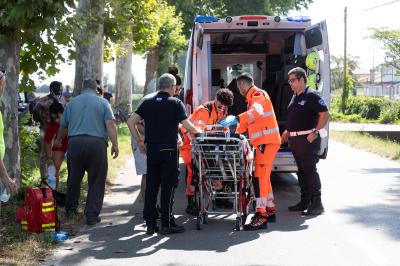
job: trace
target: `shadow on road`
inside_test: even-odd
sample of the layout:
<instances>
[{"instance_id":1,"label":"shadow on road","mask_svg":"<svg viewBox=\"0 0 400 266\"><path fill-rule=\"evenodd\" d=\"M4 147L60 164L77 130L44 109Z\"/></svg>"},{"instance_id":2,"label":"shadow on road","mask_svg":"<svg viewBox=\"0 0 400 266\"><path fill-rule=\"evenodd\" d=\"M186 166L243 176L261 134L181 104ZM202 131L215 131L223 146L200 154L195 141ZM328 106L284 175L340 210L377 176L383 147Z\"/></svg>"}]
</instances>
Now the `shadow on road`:
<instances>
[{"instance_id":1,"label":"shadow on road","mask_svg":"<svg viewBox=\"0 0 400 266\"><path fill-rule=\"evenodd\" d=\"M342 210L341 212L351 216L354 222L362 224L368 227L374 228L375 230L379 230L395 240L400 240L399 220L400 214L400 168L373 168L369 169L364 169L365 174L394 174L394 176L390 176L390 178L394 178L394 182L383 191L384 198L381 199L388 203L371 204L361 207L352 207ZM377 178L383 178L385 177L377 176Z\"/></svg>"},{"instance_id":2,"label":"shadow on road","mask_svg":"<svg viewBox=\"0 0 400 266\"><path fill-rule=\"evenodd\" d=\"M161 250L171 250L227 252L230 247L253 241L265 234L282 231L286 232L304 230L308 228L304 223L306 218L297 213L291 213L287 212L287 206L297 202L299 198L297 186L297 180L293 175L286 174L282 175L274 175L272 179L276 197L278 222L269 224L268 230L250 232L244 231L237 232L233 230L235 217L215 216L210 215L207 224L203 225L200 231L195 230L195 219L184 214L186 201L184 193L184 187L182 179L176 194L175 211L177 222L184 225L186 229L186 233L167 236L156 235L150 236L146 235L142 214L143 202L137 200L132 204L118 204L106 202L102 214L103 221L111 221L108 225L104 226L105 222L98 226L82 232L82 235L87 235L90 243L79 248L79 252L64 257L63 261L73 264L82 262L85 258L92 257L99 260L104 260L114 258L126 258L146 256L153 254ZM111 189L116 193L132 192L140 188L136 186L125 188L116 186ZM121 222L124 218L126 222Z\"/></svg>"}]
</instances>

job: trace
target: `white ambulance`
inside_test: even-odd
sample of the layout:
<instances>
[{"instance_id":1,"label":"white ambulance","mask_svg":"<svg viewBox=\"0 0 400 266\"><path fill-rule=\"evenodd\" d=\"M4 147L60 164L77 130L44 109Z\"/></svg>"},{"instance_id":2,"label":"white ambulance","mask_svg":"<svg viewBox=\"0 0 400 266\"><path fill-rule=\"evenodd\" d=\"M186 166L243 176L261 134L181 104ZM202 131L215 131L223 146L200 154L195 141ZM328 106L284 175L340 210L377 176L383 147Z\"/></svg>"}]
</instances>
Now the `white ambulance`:
<instances>
[{"instance_id":1,"label":"white ambulance","mask_svg":"<svg viewBox=\"0 0 400 266\"><path fill-rule=\"evenodd\" d=\"M247 107L243 97L238 93L234 78L243 72L252 73L256 86L267 91L271 99L279 125L281 134L285 130L287 115L287 107L293 94L288 83L288 71L297 66L307 69L308 82L324 99L326 104L330 104L330 59L326 21L312 25L309 17L287 17L255 15L228 17L222 19L204 16L196 17L188 47L186 62L184 86L185 93L184 100L188 113L192 112L196 107L207 101L214 99L217 90L222 87L229 87L234 93L235 99L233 107L228 111L235 116ZM296 172L297 168L290 148L283 144L274 162L273 171L278 172ZM328 147L328 137L322 139L320 153L321 158L326 158ZM306 64L306 58L311 52L316 59L313 66Z\"/></svg>"}]
</instances>

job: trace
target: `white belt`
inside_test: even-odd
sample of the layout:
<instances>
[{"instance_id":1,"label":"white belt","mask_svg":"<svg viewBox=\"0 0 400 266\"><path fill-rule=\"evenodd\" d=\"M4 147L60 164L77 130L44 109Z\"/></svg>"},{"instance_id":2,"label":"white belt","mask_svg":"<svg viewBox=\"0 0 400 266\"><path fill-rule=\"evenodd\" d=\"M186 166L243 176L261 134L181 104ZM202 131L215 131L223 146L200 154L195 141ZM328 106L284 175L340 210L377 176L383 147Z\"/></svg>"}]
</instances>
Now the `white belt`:
<instances>
[{"instance_id":1,"label":"white belt","mask_svg":"<svg viewBox=\"0 0 400 266\"><path fill-rule=\"evenodd\" d=\"M301 131L293 132L289 132L289 133L291 137L296 136L304 135L309 134L313 132L312 128L311 130Z\"/></svg>"}]
</instances>

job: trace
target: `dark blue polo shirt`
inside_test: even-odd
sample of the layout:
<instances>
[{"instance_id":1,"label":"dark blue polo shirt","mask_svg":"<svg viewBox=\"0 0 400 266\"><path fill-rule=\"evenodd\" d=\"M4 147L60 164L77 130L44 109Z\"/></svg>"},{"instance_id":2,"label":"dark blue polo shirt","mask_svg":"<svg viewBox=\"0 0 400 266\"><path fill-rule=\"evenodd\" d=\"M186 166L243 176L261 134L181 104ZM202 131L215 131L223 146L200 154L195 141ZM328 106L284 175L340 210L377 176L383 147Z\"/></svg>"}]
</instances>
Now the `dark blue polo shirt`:
<instances>
[{"instance_id":1,"label":"dark blue polo shirt","mask_svg":"<svg viewBox=\"0 0 400 266\"><path fill-rule=\"evenodd\" d=\"M178 99L169 95L166 91L160 91L159 92L152 94L146 96L135 112L144 119L145 125L145 143L152 144L167 144L176 145L178 137L178 127L179 123L187 118L185 108L182 102Z\"/></svg>"},{"instance_id":2,"label":"dark blue polo shirt","mask_svg":"<svg viewBox=\"0 0 400 266\"><path fill-rule=\"evenodd\" d=\"M315 128L318 122L320 112L324 112L328 111L327 107L323 99L311 88L307 87L304 92L299 95L294 94L288 106L287 124L286 128L289 132L309 130Z\"/></svg>"}]
</instances>

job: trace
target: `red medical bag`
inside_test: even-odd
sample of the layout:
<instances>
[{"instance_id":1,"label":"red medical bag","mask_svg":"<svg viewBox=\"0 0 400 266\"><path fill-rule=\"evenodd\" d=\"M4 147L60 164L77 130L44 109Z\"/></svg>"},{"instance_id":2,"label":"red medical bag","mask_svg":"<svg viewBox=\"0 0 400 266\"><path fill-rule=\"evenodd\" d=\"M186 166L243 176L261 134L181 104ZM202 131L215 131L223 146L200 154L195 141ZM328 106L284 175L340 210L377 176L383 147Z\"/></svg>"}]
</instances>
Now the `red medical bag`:
<instances>
[{"instance_id":1,"label":"red medical bag","mask_svg":"<svg viewBox=\"0 0 400 266\"><path fill-rule=\"evenodd\" d=\"M16 218L18 223L20 222L23 231L34 232L38 233L41 232L52 232L56 231L57 221L55 201L53 195L51 188L44 186L39 188L33 188L27 187L25 193L25 202L23 208L17 208Z\"/></svg>"}]
</instances>

